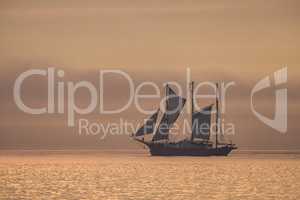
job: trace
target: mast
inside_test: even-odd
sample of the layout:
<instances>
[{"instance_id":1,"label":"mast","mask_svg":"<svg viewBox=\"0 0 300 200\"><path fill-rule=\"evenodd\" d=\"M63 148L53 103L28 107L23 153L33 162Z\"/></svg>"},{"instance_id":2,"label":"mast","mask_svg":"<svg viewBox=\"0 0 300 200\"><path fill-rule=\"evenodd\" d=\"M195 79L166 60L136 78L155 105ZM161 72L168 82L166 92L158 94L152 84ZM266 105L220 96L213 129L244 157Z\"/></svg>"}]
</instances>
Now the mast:
<instances>
[{"instance_id":1,"label":"mast","mask_svg":"<svg viewBox=\"0 0 300 200\"><path fill-rule=\"evenodd\" d=\"M219 91L219 111L220 109L219 114L219 127L220 135L219 133L220 137L221 143L224 142L224 137L225 137L223 133L222 121L224 117L223 114L223 108L222 93L222 85L220 85L219 89L218 93Z\"/></svg>"},{"instance_id":2,"label":"mast","mask_svg":"<svg viewBox=\"0 0 300 200\"><path fill-rule=\"evenodd\" d=\"M165 107L166 105L165 109L166 108L165 112L169 112L168 111L168 103L169 99L168 90L168 84L166 84L165 91L166 102L165 100L166 104ZM167 143L169 139L170 138L167 138ZM169 113L165 113L167 114Z\"/></svg>"},{"instance_id":3,"label":"mast","mask_svg":"<svg viewBox=\"0 0 300 200\"><path fill-rule=\"evenodd\" d=\"M215 144L217 149L218 147L218 138L219 122L219 108L218 93L218 83L216 83L216 131Z\"/></svg>"},{"instance_id":4,"label":"mast","mask_svg":"<svg viewBox=\"0 0 300 200\"><path fill-rule=\"evenodd\" d=\"M194 83L192 80L190 84L191 92L190 96L191 104L191 128L192 126L191 131L193 128L193 121L194 105L194 99L193 101L194 94L193 89L194 91ZM191 141L195 140L194 139L194 135L192 130L191 137Z\"/></svg>"}]
</instances>

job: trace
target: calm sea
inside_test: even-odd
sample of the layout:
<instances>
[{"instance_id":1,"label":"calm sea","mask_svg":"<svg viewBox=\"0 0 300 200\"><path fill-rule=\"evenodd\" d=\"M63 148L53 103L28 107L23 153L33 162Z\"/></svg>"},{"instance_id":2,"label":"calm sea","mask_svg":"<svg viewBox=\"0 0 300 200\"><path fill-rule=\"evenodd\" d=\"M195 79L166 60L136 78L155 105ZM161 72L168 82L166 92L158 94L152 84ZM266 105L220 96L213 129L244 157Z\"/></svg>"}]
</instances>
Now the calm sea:
<instances>
[{"instance_id":1,"label":"calm sea","mask_svg":"<svg viewBox=\"0 0 300 200\"><path fill-rule=\"evenodd\" d=\"M267 199L300 200L300 156L292 154L233 154L228 157L151 157L145 152L136 153L130 152L64 152L40 152L34 151L32 152L0 152L0 199L70 199L86 199L90 200L97 199L204 199L226 199L230 200L237 199L257 199L262 200Z\"/></svg>"}]
</instances>

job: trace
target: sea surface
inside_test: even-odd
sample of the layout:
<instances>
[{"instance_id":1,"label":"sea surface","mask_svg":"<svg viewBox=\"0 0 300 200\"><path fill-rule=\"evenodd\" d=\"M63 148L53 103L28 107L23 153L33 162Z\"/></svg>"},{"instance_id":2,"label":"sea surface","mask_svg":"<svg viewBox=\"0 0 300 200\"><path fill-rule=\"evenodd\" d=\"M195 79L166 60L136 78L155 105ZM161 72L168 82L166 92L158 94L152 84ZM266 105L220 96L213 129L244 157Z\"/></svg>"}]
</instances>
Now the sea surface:
<instances>
[{"instance_id":1,"label":"sea surface","mask_svg":"<svg viewBox=\"0 0 300 200\"><path fill-rule=\"evenodd\" d=\"M245 200L249 199L258 200L270 199L300 200L300 154L257 154L253 153L233 154L227 157L151 157L145 152L138 152L78 151L22 151L14 152L0 151L0 199L6 200L13 199L19 200L26 199L65 199L69 200L85 199L89 200L98 199L104 200L109 199L192 199Z\"/></svg>"}]
</instances>

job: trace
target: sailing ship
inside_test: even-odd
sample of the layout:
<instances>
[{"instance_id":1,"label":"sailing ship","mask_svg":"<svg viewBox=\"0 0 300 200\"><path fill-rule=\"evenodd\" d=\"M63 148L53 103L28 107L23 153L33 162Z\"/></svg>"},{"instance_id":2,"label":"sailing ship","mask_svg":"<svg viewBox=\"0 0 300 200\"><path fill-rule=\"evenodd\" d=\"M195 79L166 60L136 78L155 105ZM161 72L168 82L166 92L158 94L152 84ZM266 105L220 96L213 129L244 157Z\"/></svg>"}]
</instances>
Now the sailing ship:
<instances>
[{"instance_id":1,"label":"sailing ship","mask_svg":"<svg viewBox=\"0 0 300 200\"><path fill-rule=\"evenodd\" d=\"M160 108L146 120L142 127L139 128L136 133L132 135L133 139L145 145L149 148L151 155L156 156L227 156L232 150L237 149L236 145L231 142L220 142L218 137L223 136L220 123L220 112L219 105L221 101L218 99L221 98L218 85L216 82L215 121L215 136L213 137L211 133L212 131L212 118L213 104L205 107L198 111L194 111L194 82L190 82L191 91L190 98L191 102L190 106L191 110L191 132L189 137L176 141L170 141L169 137L170 135L170 130L178 118L182 111L186 102L186 99L176 94L176 92L167 84L165 87L165 109L160 120L159 124L156 123L160 112ZM153 134L152 139L148 141L144 137L149 134Z\"/></svg>"}]
</instances>

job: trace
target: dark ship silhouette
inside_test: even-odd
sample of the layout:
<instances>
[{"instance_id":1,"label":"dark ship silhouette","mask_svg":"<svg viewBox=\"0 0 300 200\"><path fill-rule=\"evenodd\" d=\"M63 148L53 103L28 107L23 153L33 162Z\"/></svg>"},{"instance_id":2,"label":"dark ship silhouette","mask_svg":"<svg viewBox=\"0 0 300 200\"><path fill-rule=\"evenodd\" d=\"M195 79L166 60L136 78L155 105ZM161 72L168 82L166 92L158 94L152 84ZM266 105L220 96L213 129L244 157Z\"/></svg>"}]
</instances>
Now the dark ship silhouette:
<instances>
[{"instance_id":1,"label":"dark ship silhouette","mask_svg":"<svg viewBox=\"0 0 300 200\"><path fill-rule=\"evenodd\" d=\"M136 133L132 135L133 139L145 145L149 148L151 155L156 156L227 156L232 150L237 149L235 144L223 142L219 142L220 131L222 131L220 125L219 96L219 88L217 83L216 86L216 97L215 108L216 114L215 118L216 122L215 131L215 142L211 141L211 120L213 104L203 108L199 111L194 111L194 105L193 82L190 83L191 89L191 93L190 97L191 103L191 134L190 138L181 140L176 142L171 142L169 139L169 133L172 126L178 118L185 104L186 99L178 95L166 84L165 110L161 118L160 122L156 127L156 123L160 110L157 110L150 118L146 120L144 124ZM145 140L145 135L152 134L154 133L152 140L148 141ZM204 124L207 128L202 128Z\"/></svg>"}]
</instances>

